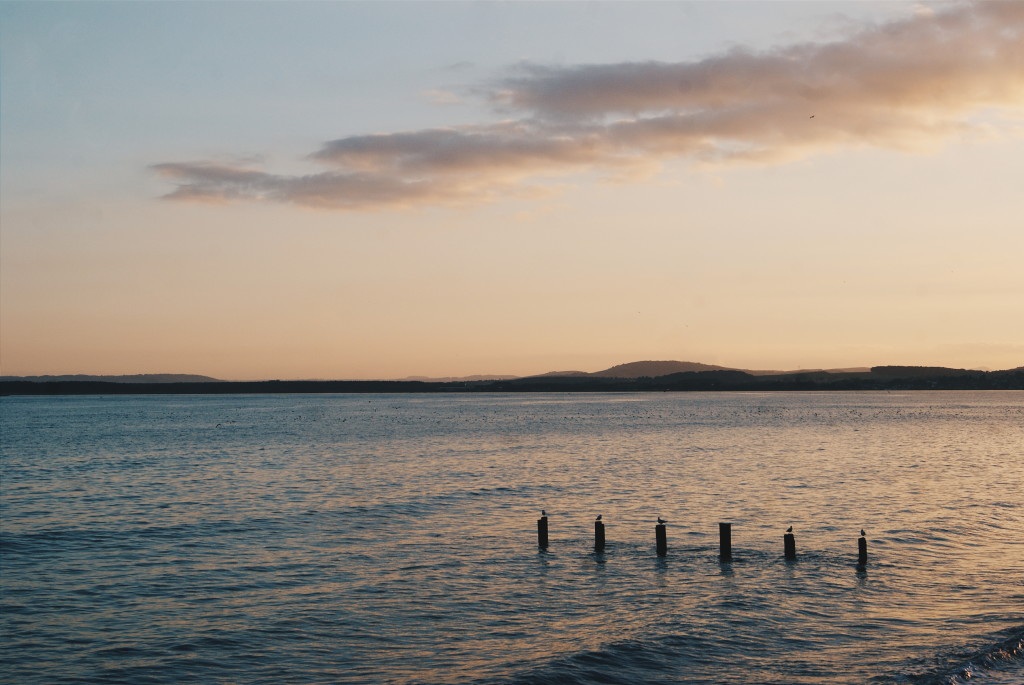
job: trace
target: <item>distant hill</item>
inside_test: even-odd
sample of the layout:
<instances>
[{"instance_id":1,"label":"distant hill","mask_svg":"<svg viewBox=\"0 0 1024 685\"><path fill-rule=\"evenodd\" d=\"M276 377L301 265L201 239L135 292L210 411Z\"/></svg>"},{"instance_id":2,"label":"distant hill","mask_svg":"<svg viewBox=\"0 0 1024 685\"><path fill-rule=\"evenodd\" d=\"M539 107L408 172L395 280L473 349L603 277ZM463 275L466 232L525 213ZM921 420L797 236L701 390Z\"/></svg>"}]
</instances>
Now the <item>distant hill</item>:
<instances>
[{"instance_id":1,"label":"distant hill","mask_svg":"<svg viewBox=\"0 0 1024 685\"><path fill-rule=\"evenodd\" d=\"M739 374L776 384L844 384L865 387L870 382L881 388L896 381L941 380L945 387L954 387L948 379L970 377L965 382L974 387L1015 387L1016 379L1024 371L1024 367L1002 371L990 371L918 366L886 366L788 370L752 370L686 361L652 361L648 360L621 364L596 372L572 370L551 372L524 377L512 375L486 374L455 377L414 376L392 381L286 381L302 387L323 386L351 388L352 392L377 391L364 389L370 387L395 388L397 384L469 384L448 389L453 391L478 389L487 384L538 387L545 383L553 383L552 388L575 388L582 383L588 387L620 388L624 382L651 380L658 382L708 383L712 381L733 384L738 382ZM182 374L76 375L0 376L0 382L7 384L44 384L52 386L47 392L56 392L55 384L71 384L70 392L83 392L83 383L148 385L175 384L220 384L226 387L240 385L203 375ZM982 377L991 379L980 384L976 379ZM214 392L211 387L202 392ZM155 390L163 393L171 389Z\"/></svg>"},{"instance_id":2,"label":"distant hill","mask_svg":"<svg viewBox=\"0 0 1024 685\"><path fill-rule=\"evenodd\" d=\"M539 378L548 377L586 377L590 375L590 372L580 371L553 371L531 377Z\"/></svg>"},{"instance_id":3,"label":"distant hill","mask_svg":"<svg viewBox=\"0 0 1024 685\"><path fill-rule=\"evenodd\" d=\"M814 373L865 373L870 371L869 367L856 367L835 369L763 370L753 370L683 361L640 361L617 365L601 371L594 372L572 371L556 371L530 377L532 378L571 377L634 379L632 378L655 378L672 374L714 371L740 371L755 376L769 376Z\"/></svg>"},{"instance_id":4,"label":"distant hill","mask_svg":"<svg viewBox=\"0 0 1024 685\"><path fill-rule=\"evenodd\" d=\"M470 382L376 381L284 381L214 382L206 376L197 382L125 382L126 376L114 377L116 381L60 381L4 380L0 381L0 395L92 395L306 393L577 392L709 391L910 390L1024 390L1024 369L990 372L938 367L884 366L865 372L804 371L779 375L754 375L741 370L720 369L679 372L654 376L601 376L594 374L569 376L559 375ZM638 366L618 373L656 373L665 367ZM173 379L187 376L153 374L150 378ZM70 376L74 379L88 378L84 376Z\"/></svg>"},{"instance_id":5,"label":"distant hill","mask_svg":"<svg viewBox=\"0 0 1024 685\"><path fill-rule=\"evenodd\" d=\"M412 376L400 379L398 381L411 381L440 383L461 382L493 381L498 380L511 380L519 377L514 375L471 375L460 377L438 377Z\"/></svg>"},{"instance_id":6,"label":"distant hill","mask_svg":"<svg viewBox=\"0 0 1024 685\"><path fill-rule=\"evenodd\" d=\"M605 370L587 374L591 377L610 378L634 378L663 376L675 373L734 370L726 367L692 362L670 361L642 361L617 365Z\"/></svg>"},{"instance_id":7,"label":"distant hill","mask_svg":"<svg viewBox=\"0 0 1024 685\"><path fill-rule=\"evenodd\" d=\"M941 367L909 366L877 366L870 369L871 373L877 376L891 378L930 378L948 376L956 376L971 373L966 369L960 369Z\"/></svg>"},{"instance_id":8,"label":"distant hill","mask_svg":"<svg viewBox=\"0 0 1024 685\"><path fill-rule=\"evenodd\" d=\"M770 376L800 374L815 373L837 374L854 373L866 373L870 371L870 367L851 367L847 368L820 369L818 368L806 369L784 370L760 370L738 369L755 376Z\"/></svg>"},{"instance_id":9,"label":"distant hill","mask_svg":"<svg viewBox=\"0 0 1024 685\"><path fill-rule=\"evenodd\" d=\"M190 383L223 382L218 379L202 375L186 374L146 374L124 375L96 375L76 374L72 375L13 376L0 376L0 381L62 382L102 382L125 383Z\"/></svg>"},{"instance_id":10,"label":"distant hill","mask_svg":"<svg viewBox=\"0 0 1024 685\"><path fill-rule=\"evenodd\" d=\"M862 390L1024 390L1024 372L1017 370L987 372L937 367L882 366L864 370L803 370L789 373L759 374L732 369L685 371L661 375L641 376L601 376L597 374L574 376L537 376L508 381L497 381L482 389L496 391L604 392L627 391L673 391ZM628 367L618 373L655 373L665 367L622 365Z\"/></svg>"}]
</instances>

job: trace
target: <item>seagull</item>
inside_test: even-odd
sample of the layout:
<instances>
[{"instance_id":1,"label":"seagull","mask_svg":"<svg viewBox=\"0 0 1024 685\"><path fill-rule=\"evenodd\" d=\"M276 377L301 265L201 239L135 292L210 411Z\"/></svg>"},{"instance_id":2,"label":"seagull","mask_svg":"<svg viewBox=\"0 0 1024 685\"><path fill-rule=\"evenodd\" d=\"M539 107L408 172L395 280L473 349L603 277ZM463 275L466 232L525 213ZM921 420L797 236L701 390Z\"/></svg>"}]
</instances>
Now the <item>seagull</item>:
<instances>
[{"instance_id":1,"label":"seagull","mask_svg":"<svg viewBox=\"0 0 1024 685\"><path fill-rule=\"evenodd\" d=\"M861 528L860 534L863 538L866 535L865 531L862 529Z\"/></svg>"},{"instance_id":2,"label":"seagull","mask_svg":"<svg viewBox=\"0 0 1024 685\"><path fill-rule=\"evenodd\" d=\"M792 533L793 531L793 527L791 526L785 531L788 533Z\"/></svg>"},{"instance_id":3,"label":"seagull","mask_svg":"<svg viewBox=\"0 0 1024 685\"><path fill-rule=\"evenodd\" d=\"M659 516L657 519L658 524L664 524L668 522L664 520Z\"/></svg>"},{"instance_id":4,"label":"seagull","mask_svg":"<svg viewBox=\"0 0 1024 685\"><path fill-rule=\"evenodd\" d=\"M602 515L597 515L597 516L595 520L597 521L601 521L602 519Z\"/></svg>"}]
</instances>

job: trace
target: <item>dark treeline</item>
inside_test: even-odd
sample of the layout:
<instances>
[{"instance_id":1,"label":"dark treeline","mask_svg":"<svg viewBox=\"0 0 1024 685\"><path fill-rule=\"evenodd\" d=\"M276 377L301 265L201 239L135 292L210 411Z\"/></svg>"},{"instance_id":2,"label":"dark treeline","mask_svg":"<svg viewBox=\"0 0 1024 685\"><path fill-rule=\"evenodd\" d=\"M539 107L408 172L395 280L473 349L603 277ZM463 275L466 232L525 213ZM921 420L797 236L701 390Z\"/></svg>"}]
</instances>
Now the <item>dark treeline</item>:
<instances>
[{"instance_id":1,"label":"dark treeline","mask_svg":"<svg viewBox=\"0 0 1024 685\"><path fill-rule=\"evenodd\" d=\"M580 377L543 377L491 382L490 389L494 391L540 390L551 391L574 391L578 390L607 391L623 390L636 391L715 391L874 390L992 390L1024 389L1024 368L991 372L951 369L935 367L876 367L867 372L836 373L812 372L775 375L754 375L739 371L712 371L680 373L650 378L624 379Z\"/></svg>"},{"instance_id":2,"label":"dark treeline","mask_svg":"<svg viewBox=\"0 0 1024 685\"><path fill-rule=\"evenodd\" d=\"M544 376L495 381L443 382L401 381L287 381L128 383L89 381L62 381L56 382L0 381L0 395L103 395L126 394L256 394L279 393L427 393L450 392L612 392L635 391L779 391L910 390L1024 390L1024 368L989 372L937 367L873 367L869 372L836 373L816 372L756 376L740 371L711 371L679 373L656 377L628 378L606 378L587 376Z\"/></svg>"},{"instance_id":3,"label":"dark treeline","mask_svg":"<svg viewBox=\"0 0 1024 685\"><path fill-rule=\"evenodd\" d=\"M446 386L458 386L463 384L433 383L412 381L245 381L131 383L96 381L60 381L46 382L24 381L0 381L0 395L86 395L109 394L265 394L288 393L407 393L436 392L460 388Z\"/></svg>"}]
</instances>

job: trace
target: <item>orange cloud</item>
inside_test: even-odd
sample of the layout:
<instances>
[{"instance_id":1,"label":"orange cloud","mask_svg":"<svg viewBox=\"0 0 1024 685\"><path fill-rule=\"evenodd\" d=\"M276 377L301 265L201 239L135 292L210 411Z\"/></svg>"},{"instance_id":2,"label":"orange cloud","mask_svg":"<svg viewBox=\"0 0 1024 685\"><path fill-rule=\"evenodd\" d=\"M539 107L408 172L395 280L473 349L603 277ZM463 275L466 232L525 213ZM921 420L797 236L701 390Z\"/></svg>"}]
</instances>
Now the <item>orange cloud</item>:
<instances>
[{"instance_id":1,"label":"orange cloud","mask_svg":"<svg viewBox=\"0 0 1024 685\"><path fill-rule=\"evenodd\" d=\"M556 174L597 171L613 179L629 178L629 171L659 160L679 158L702 162L779 162L854 145L913 150L934 145L972 130L971 115L999 107L1018 116L1024 102L1024 3L990 1L958 5L945 12L917 12L905 20L864 29L840 42L787 46L764 52L736 50L699 61L673 64L653 62L558 67L522 64L510 76L478 87L475 94L512 119L497 123L347 137L328 142L308 157L334 170L303 176L285 176L211 163L163 163L153 168L179 186L168 198L204 201L259 200L325 208L360 210L396 206L484 201L529 186L532 180Z\"/></svg>"}]
</instances>

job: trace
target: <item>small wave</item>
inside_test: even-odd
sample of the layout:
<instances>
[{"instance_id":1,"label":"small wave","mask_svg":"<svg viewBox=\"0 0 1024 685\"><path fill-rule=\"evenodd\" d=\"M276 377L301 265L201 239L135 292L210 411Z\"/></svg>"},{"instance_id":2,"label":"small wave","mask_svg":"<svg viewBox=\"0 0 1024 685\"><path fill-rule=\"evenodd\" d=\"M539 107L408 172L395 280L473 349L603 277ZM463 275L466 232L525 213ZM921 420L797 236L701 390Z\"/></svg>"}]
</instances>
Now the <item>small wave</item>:
<instances>
[{"instance_id":1,"label":"small wave","mask_svg":"<svg viewBox=\"0 0 1024 685\"><path fill-rule=\"evenodd\" d=\"M658 643L630 640L608 644L599 649L583 651L564 656L520 674L509 681L513 685L620 685L639 683L653 684L670 681L668 677L673 671L672 660L666 659Z\"/></svg>"},{"instance_id":2,"label":"small wave","mask_svg":"<svg viewBox=\"0 0 1024 685\"><path fill-rule=\"evenodd\" d=\"M945 659L945 664L934 670L912 674L896 679L896 683L913 683L923 685L958 685L971 682L984 682L986 675L995 674L1008 668L1024 669L1024 625L997 634L997 642L971 652L955 652Z\"/></svg>"}]
</instances>

